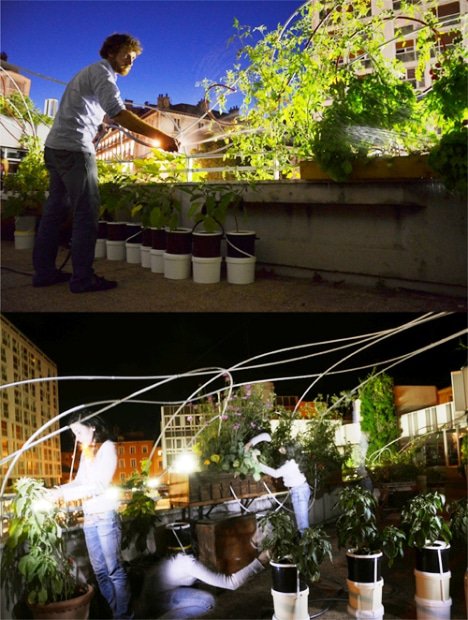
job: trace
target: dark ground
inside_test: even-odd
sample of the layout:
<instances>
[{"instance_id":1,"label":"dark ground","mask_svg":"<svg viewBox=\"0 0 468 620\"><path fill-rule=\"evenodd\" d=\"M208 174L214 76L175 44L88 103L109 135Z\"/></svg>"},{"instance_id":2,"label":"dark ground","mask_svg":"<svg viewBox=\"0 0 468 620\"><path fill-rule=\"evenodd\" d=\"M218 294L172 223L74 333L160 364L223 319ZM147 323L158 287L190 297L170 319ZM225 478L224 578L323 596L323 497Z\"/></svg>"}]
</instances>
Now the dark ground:
<instances>
[{"instance_id":1,"label":"dark ground","mask_svg":"<svg viewBox=\"0 0 468 620\"><path fill-rule=\"evenodd\" d=\"M140 266L124 262L101 259L95 261L95 271L99 275L119 282L117 289L99 293L71 294L66 284L44 288L33 288L31 284L32 273L31 250L15 250L12 241L2 241L2 259L1 308L3 312L244 312L397 312L466 311L468 307L467 300L463 298L441 296L400 289L396 290L383 287L367 288L323 281L320 277L310 278L291 278L275 276L262 270L257 272L255 283L246 285L228 284L224 276L218 284L197 284L190 280L169 280ZM56 264L60 266L68 254L63 248ZM70 265L66 265L65 271L70 270Z\"/></svg>"}]
</instances>

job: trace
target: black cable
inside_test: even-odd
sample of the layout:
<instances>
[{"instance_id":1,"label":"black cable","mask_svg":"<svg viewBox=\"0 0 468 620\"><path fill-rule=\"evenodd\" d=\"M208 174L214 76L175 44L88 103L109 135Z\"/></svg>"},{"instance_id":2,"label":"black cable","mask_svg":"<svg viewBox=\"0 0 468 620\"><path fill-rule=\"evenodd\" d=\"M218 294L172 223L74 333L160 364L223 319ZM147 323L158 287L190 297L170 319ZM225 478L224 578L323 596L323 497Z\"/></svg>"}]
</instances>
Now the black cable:
<instances>
[{"instance_id":1,"label":"black cable","mask_svg":"<svg viewBox=\"0 0 468 620\"><path fill-rule=\"evenodd\" d=\"M25 272L8 267L6 267L2 265L0 269L8 271L22 275L33 277L34 274L32 273Z\"/></svg>"}]
</instances>

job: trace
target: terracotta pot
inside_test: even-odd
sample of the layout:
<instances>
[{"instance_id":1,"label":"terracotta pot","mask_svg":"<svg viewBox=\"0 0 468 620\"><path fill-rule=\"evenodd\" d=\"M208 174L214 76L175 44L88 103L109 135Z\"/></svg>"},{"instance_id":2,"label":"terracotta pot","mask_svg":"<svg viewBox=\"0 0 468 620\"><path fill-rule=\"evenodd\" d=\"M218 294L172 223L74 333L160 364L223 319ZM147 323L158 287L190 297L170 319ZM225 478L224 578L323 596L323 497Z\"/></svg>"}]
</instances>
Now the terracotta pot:
<instances>
[{"instance_id":1,"label":"terracotta pot","mask_svg":"<svg viewBox=\"0 0 468 620\"><path fill-rule=\"evenodd\" d=\"M61 619L68 620L87 620L89 617L90 602L94 594L94 587L88 584L86 592L78 596L68 600L46 604L42 605L38 604L30 606L34 617L39 620L57 620Z\"/></svg>"}]
</instances>

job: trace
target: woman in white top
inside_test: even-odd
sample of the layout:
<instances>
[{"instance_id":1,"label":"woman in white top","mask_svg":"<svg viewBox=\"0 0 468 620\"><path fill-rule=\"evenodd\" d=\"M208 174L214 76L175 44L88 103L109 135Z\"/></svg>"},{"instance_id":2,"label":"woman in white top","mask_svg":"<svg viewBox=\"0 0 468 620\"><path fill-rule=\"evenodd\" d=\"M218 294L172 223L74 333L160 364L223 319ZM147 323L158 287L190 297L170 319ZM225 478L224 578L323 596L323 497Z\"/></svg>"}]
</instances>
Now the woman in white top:
<instances>
[{"instance_id":1,"label":"woman in white top","mask_svg":"<svg viewBox=\"0 0 468 620\"><path fill-rule=\"evenodd\" d=\"M305 476L301 471L296 461L290 457L277 469L269 467L263 463L259 463L261 472L276 478L282 478L284 484L289 490L295 515L296 523L298 529L301 534L309 527L309 502L311 494L310 487ZM256 436L245 445L245 449L249 449L259 443L265 441L271 442L271 436L265 432ZM286 448L280 448L280 452L286 453Z\"/></svg>"},{"instance_id":2,"label":"woman in white top","mask_svg":"<svg viewBox=\"0 0 468 620\"><path fill-rule=\"evenodd\" d=\"M102 420L97 415L85 420L91 413L83 410L70 418L69 425L82 451L79 467L74 480L49 491L50 496L54 501L61 500L66 502L82 499L84 518L83 529L90 561L101 592L111 608L114 618L133 618L129 608L130 595L127 577L120 555L121 533L120 521L117 513L118 497L111 485L117 464L117 457L115 443L109 439L109 434Z\"/></svg>"}]
</instances>

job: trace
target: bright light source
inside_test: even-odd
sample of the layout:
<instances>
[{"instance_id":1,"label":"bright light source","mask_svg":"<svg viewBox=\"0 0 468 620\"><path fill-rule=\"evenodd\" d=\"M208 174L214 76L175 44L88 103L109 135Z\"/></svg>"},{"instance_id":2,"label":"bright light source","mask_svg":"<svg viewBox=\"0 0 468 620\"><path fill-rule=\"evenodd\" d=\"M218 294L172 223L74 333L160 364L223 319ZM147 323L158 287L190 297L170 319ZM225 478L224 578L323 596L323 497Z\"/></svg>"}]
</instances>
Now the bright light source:
<instances>
[{"instance_id":1,"label":"bright light source","mask_svg":"<svg viewBox=\"0 0 468 620\"><path fill-rule=\"evenodd\" d=\"M160 481L159 478L151 478L147 480L146 486L149 488L156 488L160 485Z\"/></svg>"},{"instance_id":2,"label":"bright light source","mask_svg":"<svg viewBox=\"0 0 468 620\"><path fill-rule=\"evenodd\" d=\"M35 512L50 512L52 511L54 507L54 503L49 501L45 497L37 500L32 504L32 510Z\"/></svg>"},{"instance_id":3,"label":"bright light source","mask_svg":"<svg viewBox=\"0 0 468 620\"><path fill-rule=\"evenodd\" d=\"M111 500L115 500L120 498L120 490L118 487L112 486L105 491L105 496L109 498Z\"/></svg>"},{"instance_id":4,"label":"bright light source","mask_svg":"<svg viewBox=\"0 0 468 620\"><path fill-rule=\"evenodd\" d=\"M161 143L159 139L150 139L150 144L155 148L159 148L161 147Z\"/></svg>"},{"instance_id":5,"label":"bright light source","mask_svg":"<svg viewBox=\"0 0 468 620\"><path fill-rule=\"evenodd\" d=\"M196 456L192 453L183 453L178 455L172 466L172 471L175 473L183 473L187 474L198 470L198 460Z\"/></svg>"}]
</instances>

